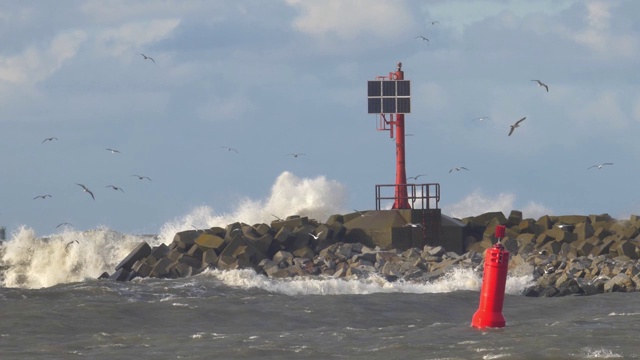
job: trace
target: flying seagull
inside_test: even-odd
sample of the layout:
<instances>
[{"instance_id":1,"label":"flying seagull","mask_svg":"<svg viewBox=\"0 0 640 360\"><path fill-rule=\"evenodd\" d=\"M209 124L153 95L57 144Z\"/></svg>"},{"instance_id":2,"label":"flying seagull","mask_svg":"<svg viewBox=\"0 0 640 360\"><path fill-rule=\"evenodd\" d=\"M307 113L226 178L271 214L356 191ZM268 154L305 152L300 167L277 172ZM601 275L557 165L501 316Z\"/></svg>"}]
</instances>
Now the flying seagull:
<instances>
[{"instance_id":1,"label":"flying seagull","mask_svg":"<svg viewBox=\"0 0 640 360\"><path fill-rule=\"evenodd\" d=\"M238 153L238 150L234 149L236 148L233 148L226 146L221 146L221 148L223 148L230 152L230 151L234 151L234 152Z\"/></svg>"},{"instance_id":2,"label":"flying seagull","mask_svg":"<svg viewBox=\"0 0 640 360\"><path fill-rule=\"evenodd\" d=\"M449 173L450 173L455 170L456 171L465 170L469 171L470 170L465 167L456 167L451 169L450 168Z\"/></svg>"},{"instance_id":3,"label":"flying seagull","mask_svg":"<svg viewBox=\"0 0 640 360\"><path fill-rule=\"evenodd\" d=\"M75 243L79 244L79 241L78 240L74 240L69 242L65 245L65 249L67 249L71 244Z\"/></svg>"},{"instance_id":4,"label":"flying seagull","mask_svg":"<svg viewBox=\"0 0 640 360\"><path fill-rule=\"evenodd\" d=\"M315 236L313 233L307 233L311 236L316 240L318 240L318 238L323 231L318 232Z\"/></svg>"},{"instance_id":5,"label":"flying seagull","mask_svg":"<svg viewBox=\"0 0 640 360\"><path fill-rule=\"evenodd\" d=\"M118 190L124 193L123 189L119 187L113 185L109 185L105 187L110 188L112 188L114 190L118 191Z\"/></svg>"},{"instance_id":6,"label":"flying seagull","mask_svg":"<svg viewBox=\"0 0 640 360\"><path fill-rule=\"evenodd\" d=\"M44 199L46 199L48 197L52 197L51 195L47 194L43 195L39 195L33 198L34 200L39 198Z\"/></svg>"},{"instance_id":7,"label":"flying seagull","mask_svg":"<svg viewBox=\"0 0 640 360\"><path fill-rule=\"evenodd\" d=\"M407 180L412 179L416 180L420 177L428 175L426 174L422 174L418 175L406 178L409 179Z\"/></svg>"},{"instance_id":8,"label":"flying seagull","mask_svg":"<svg viewBox=\"0 0 640 360\"><path fill-rule=\"evenodd\" d=\"M300 156L306 155L303 153L290 153L286 155L290 155L296 158Z\"/></svg>"},{"instance_id":9,"label":"flying seagull","mask_svg":"<svg viewBox=\"0 0 640 360\"><path fill-rule=\"evenodd\" d=\"M84 192L86 192L95 200L94 194L84 185L77 183L75 184L82 187Z\"/></svg>"},{"instance_id":10,"label":"flying seagull","mask_svg":"<svg viewBox=\"0 0 640 360\"><path fill-rule=\"evenodd\" d=\"M538 86L541 86L545 88L547 92L549 91L548 86L544 83L539 80L530 80L538 83Z\"/></svg>"},{"instance_id":11,"label":"flying seagull","mask_svg":"<svg viewBox=\"0 0 640 360\"><path fill-rule=\"evenodd\" d=\"M58 139L57 137L48 137L50 138L46 138L41 142L43 143L47 141L59 140Z\"/></svg>"},{"instance_id":12,"label":"flying seagull","mask_svg":"<svg viewBox=\"0 0 640 360\"><path fill-rule=\"evenodd\" d=\"M273 214L270 214L277 219L279 221L283 221L283 219Z\"/></svg>"},{"instance_id":13,"label":"flying seagull","mask_svg":"<svg viewBox=\"0 0 640 360\"><path fill-rule=\"evenodd\" d=\"M59 224L55 227L58 228L62 226L73 226L72 224L67 222L64 222Z\"/></svg>"},{"instance_id":14,"label":"flying seagull","mask_svg":"<svg viewBox=\"0 0 640 360\"><path fill-rule=\"evenodd\" d=\"M431 25L439 24L441 22L437 21L431 21Z\"/></svg>"},{"instance_id":15,"label":"flying seagull","mask_svg":"<svg viewBox=\"0 0 640 360\"><path fill-rule=\"evenodd\" d=\"M143 56L144 60L147 60L148 59L155 63L155 61L152 57L146 56L147 55L141 53L140 55Z\"/></svg>"},{"instance_id":16,"label":"flying seagull","mask_svg":"<svg viewBox=\"0 0 640 360\"><path fill-rule=\"evenodd\" d=\"M115 149L107 148L106 150L111 152L112 153L120 153L120 151Z\"/></svg>"},{"instance_id":17,"label":"flying seagull","mask_svg":"<svg viewBox=\"0 0 640 360\"><path fill-rule=\"evenodd\" d=\"M508 135L509 136L511 136L515 129L519 127L520 126L519 124L527 118L525 117L522 118L512 125L510 125L510 131Z\"/></svg>"},{"instance_id":18,"label":"flying seagull","mask_svg":"<svg viewBox=\"0 0 640 360\"><path fill-rule=\"evenodd\" d=\"M421 224L417 223L408 223L403 226L405 227L424 227Z\"/></svg>"},{"instance_id":19,"label":"flying seagull","mask_svg":"<svg viewBox=\"0 0 640 360\"><path fill-rule=\"evenodd\" d=\"M613 165L613 163L607 162L606 163L598 164L593 165L587 168L588 169L594 168L601 169L605 166L608 165Z\"/></svg>"},{"instance_id":20,"label":"flying seagull","mask_svg":"<svg viewBox=\"0 0 640 360\"><path fill-rule=\"evenodd\" d=\"M427 41L427 43L429 43L429 39L421 35L417 36L416 35L416 39L422 39L423 41Z\"/></svg>"},{"instance_id":21,"label":"flying seagull","mask_svg":"<svg viewBox=\"0 0 640 360\"><path fill-rule=\"evenodd\" d=\"M146 179L150 181L152 180L148 177L146 176L136 175L138 174L134 174L130 176L138 177L139 181L140 180Z\"/></svg>"},{"instance_id":22,"label":"flying seagull","mask_svg":"<svg viewBox=\"0 0 640 360\"><path fill-rule=\"evenodd\" d=\"M481 122L485 120L493 120L490 117L486 116L483 116L475 118L472 120L476 121L476 120Z\"/></svg>"}]
</instances>

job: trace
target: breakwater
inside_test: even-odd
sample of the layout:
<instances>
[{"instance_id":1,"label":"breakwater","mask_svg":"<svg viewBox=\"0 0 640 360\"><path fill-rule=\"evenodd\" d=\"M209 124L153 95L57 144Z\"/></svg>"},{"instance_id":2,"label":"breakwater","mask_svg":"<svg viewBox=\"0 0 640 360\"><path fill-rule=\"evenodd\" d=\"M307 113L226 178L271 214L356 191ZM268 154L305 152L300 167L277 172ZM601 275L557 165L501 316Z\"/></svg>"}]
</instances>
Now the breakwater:
<instances>
[{"instance_id":1,"label":"breakwater","mask_svg":"<svg viewBox=\"0 0 640 360\"><path fill-rule=\"evenodd\" d=\"M112 274L104 273L100 277L126 282L138 277L178 278L195 275L209 268L217 268L223 270L249 268L272 278L286 278L300 276L328 276L336 278L364 278L375 275L394 281L426 282L434 280L455 268L466 268L481 272L483 268L484 251L496 242L495 229L496 225L506 225L506 234L501 242L511 254L510 269L528 266L535 282L523 292L527 296L561 296L573 294L589 295L607 292L628 292L640 290L640 217L633 215L627 220L618 220L606 215L546 215L537 219L523 218L520 211L514 210L507 216L500 212L492 212L462 219L464 254L448 251L442 246L425 245L419 248L389 249L351 241L350 233L358 230L344 226L354 214L332 216L324 223L301 216L291 216L283 220L251 225L237 222L226 226L182 231L177 233L171 243L152 247L145 242L141 243L117 265Z\"/></svg>"}]
</instances>

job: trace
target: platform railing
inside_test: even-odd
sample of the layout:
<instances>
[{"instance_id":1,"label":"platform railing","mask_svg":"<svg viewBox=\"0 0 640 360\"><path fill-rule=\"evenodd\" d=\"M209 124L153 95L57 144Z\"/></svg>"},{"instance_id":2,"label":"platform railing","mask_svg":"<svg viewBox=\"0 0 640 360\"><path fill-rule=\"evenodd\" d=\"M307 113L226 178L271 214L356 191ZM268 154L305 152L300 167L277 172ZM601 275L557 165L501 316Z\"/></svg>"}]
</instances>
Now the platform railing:
<instances>
[{"instance_id":1,"label":"platform railing","mask_svg":"<svg viewBox=\"0 0 640 360\"><path fill-rule=\"evenodd\" d=\"M429 209L438 209L440 198L440 183L428 183L426 184L380 184L375 186L376 198L376 210L381 210L382 202L386 200L391 200L395 203L401 202L397 200L406 200L411 203L412 209L420 209L424 210ZM406 199L396 196L396 187L406 187L406 191L407 195ZM389 196L383 195L383 192L393 194Z\"/></svg>"}]
</instances>

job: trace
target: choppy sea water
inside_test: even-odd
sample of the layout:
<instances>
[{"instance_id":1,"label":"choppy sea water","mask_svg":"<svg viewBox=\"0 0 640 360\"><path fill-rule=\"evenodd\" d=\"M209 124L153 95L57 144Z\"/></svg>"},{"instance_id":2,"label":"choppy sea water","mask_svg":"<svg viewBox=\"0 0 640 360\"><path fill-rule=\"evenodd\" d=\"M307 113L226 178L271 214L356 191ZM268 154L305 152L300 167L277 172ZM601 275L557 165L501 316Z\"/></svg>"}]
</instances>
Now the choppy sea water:
<instances>
[{"instance_id":1,"label":"choppy sea water","mask_svg":"<svg viewBox=\"0 0 640 360\"><path fill-rule=\"evenodd\" d=\"M380 279L361 281L322 279L273 280L248 270L222 271L212 270L190 278L173 280L143 279L127 283L91 279L36 289L0 287L0 306L2 313L0 324L0 359L62 359L77 358L100 359L150 358L165 359L332 359L549 359L640 358L637 337L640 320L640 293L615 293L590 296L572 296L557 298L531 298L515 294L506 295L503 312L508 324L503 328L479 330L469 325L478 305L480 293L476 290L446 290L447 286L458 289L466 274L448 277L437 284L419 284L387 283ZM473 281L468 279L467 285L475 288Z\"/></svg>"}]
</instances>

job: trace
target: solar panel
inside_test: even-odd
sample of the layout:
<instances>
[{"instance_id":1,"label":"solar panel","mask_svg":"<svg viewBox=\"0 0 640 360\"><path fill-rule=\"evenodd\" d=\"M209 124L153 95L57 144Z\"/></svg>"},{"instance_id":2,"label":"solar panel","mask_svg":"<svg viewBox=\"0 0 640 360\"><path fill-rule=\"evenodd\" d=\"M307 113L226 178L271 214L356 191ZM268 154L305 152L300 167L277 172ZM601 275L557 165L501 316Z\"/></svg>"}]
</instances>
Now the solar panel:
<instances>
[{"instance_id":1,"label":"solar panel","mask_svg":"<svg viewBox=\"0 0 640 360\"><path fill-rule=\"evenodd\" d=\"M394 113L410 113L410 80L377 80L375 81L368 81L368 113L380 114L385 113L389 114Z\"/></svg>"}]
</instances>

